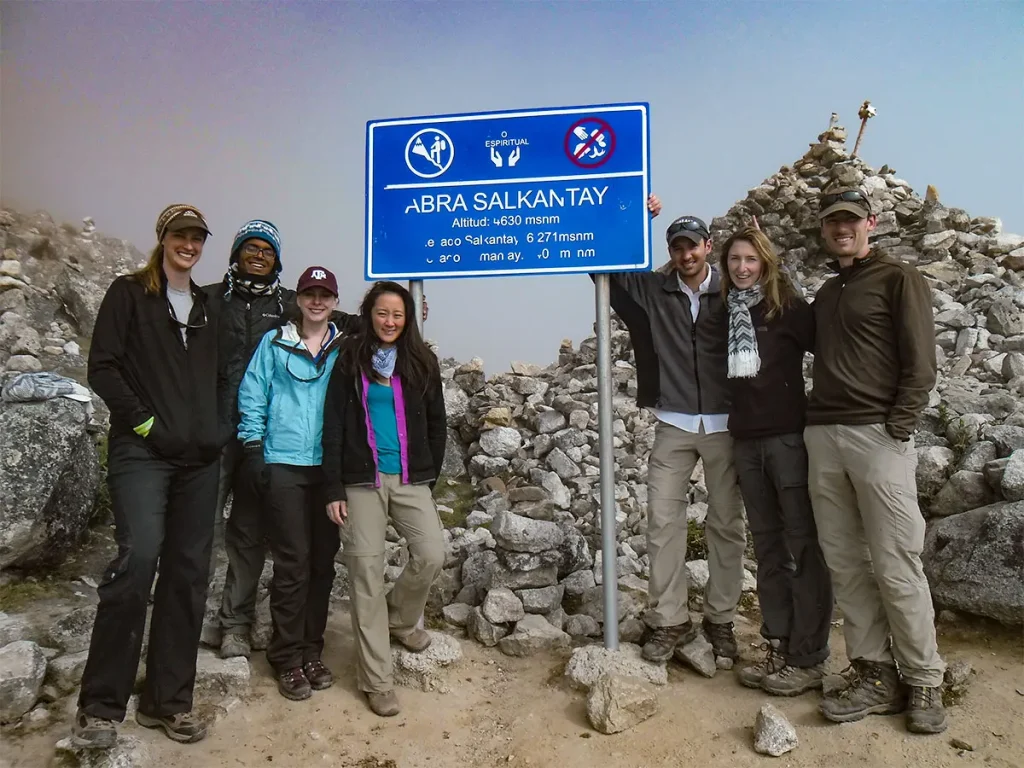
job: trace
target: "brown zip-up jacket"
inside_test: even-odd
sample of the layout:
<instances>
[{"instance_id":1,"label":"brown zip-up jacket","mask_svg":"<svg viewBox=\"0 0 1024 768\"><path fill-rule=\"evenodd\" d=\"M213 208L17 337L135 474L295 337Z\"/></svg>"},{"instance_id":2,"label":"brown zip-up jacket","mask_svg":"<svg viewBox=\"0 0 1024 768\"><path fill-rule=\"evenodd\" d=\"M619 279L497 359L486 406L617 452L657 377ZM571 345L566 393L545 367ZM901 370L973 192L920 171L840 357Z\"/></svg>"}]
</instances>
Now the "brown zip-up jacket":
<instances>
[{"instance_id":1,"label":"brown zip-up jacket","mask_svg":"<svg viewBox=\"0 0 1024 768\"><path fill-rule=\"evenodd\" d=\"M916 268L875 250L846 269L832 263L838 274L827 281L817 293L813 306L816 324L812 390L808 405L807 424L884 424L891 437L906 441L914 431L936 381L935 331L930 288Z\"/></svg>"}]
</instances>

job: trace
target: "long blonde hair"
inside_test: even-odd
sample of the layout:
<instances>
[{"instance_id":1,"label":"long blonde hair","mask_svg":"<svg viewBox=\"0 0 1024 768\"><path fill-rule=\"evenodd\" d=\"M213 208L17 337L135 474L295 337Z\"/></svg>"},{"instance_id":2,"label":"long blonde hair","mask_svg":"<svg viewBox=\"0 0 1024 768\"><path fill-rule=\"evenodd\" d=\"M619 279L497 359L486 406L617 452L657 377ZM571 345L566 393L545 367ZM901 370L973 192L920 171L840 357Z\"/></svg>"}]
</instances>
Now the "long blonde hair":
<instances>
[{"instance_id":1,"label":"long blonde hair","mask_svg":"<svg viewBox=\"0 0 1024 768\"><path fill-rule=\"evenodd\" d=\"M766 306L766 319L771 319L782 312L796 297L796 292L782 272L780 262L769 239L757 227L749 226L732 235L723 245L720 256L721 288L723 299L727 301L729 292L733 286L728 267L728 255L735 242L746 241L755 249L761 265L761 273L760 282Z\"/></svg>"},{"instance_id":2,"label":"long blonde hair","mask_svg":"<svg viewBox=\"0 0 1024 768\"><path fill-rule=\"evenodd\" d=\"M132 278L143 285L145 293L155 295L160 293L162 284L163 262L164 249L162 243L158 243L151 252L146 265L132 274Z\"/></svg>"}]
</instances>

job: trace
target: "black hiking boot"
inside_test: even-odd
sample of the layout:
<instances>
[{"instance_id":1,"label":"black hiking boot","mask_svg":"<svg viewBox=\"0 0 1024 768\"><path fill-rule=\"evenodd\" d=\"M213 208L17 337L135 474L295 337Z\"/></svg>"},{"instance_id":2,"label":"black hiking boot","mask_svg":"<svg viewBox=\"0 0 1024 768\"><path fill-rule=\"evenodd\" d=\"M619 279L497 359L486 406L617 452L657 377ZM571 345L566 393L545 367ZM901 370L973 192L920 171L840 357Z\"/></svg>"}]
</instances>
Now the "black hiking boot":
<instances>
[{"instance_id":1,"label":"black hiking boot","mask_svg":"<svg viewBox=\"0 0 1024 768\"><path fill-rule=\"evenodd\" d=\"M281 671L278 676L278 689L282 696L294 701L299 701L307 699L312 695L312 688L301 667L297 667Z\"/></svg>"},{"instance_id":2,"label":"black hiking boot","mask_svg":"<svg viewBox=\"0 0 1024 768\"><path fill-rule=\"evenodd\" d=\"M903 712L906 707L906 696L895 666L859 660L852 662L850 673L843 675L847 681L847 685L825 697L820 705L820 711L828 720L841 723L858 721L871 714L889 715Z\"/></svg>"},{"instance_id":3,"label":"black hiking boot","mask_svg":"<svg viewBox=\"0 0 1024 768\"><path fill-rule=\"evenodd\" d=\"M942 688L938 687L911 686L907 716L907 728L909 732L925 734L936 734L945 731L947 726L945 710L942 699Z\"/></svg>"},{"instance_id":4,"label":"black hiking boot","mask_svg":"<svg viewBox=\"0 0 1024 768\"><path fill-rule=\"evenodd\" d=\"M702 628L706 637L712 645L714 654L718 658L728 658L734 662L739 659L738 647L734 635L732 622L720 624L711 623L706 617L702 623Z\"/></svg>"},{"instance_id":5,"label":"black hiking boot","mask_svg":"<svg viewBox=\"0 0 1024 768\"><path fill-rule=\"evenodd\" d=\"M647 643L642 647L642 658L654 662L664 662L671 658L676 648L683 646L693 641L697 635L697 629L690 620L682 624L666 627L656 627Z\"/></svg>"},{"instance_id":6,"label":"black hiking boot","mask_svg":"<svg viewBox=\"0 0 1024 768\"><path fill-rule=\"evenodd\" d=\"M334 681L331 671L323 664L321 660L317 660L306 662L303 666L303 672L313 690L322 690L330 687Z\"/></svg>"}]
</instances>

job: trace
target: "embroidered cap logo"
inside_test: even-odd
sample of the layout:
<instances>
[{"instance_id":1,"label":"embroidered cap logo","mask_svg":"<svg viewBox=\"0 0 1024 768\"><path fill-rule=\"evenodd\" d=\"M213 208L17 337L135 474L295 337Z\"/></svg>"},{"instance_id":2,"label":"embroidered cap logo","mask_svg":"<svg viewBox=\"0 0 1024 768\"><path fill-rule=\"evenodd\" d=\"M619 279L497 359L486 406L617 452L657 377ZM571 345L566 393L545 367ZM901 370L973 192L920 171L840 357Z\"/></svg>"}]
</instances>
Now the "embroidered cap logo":
<instances>
[{"instance_id":1,"label":"embroidered cap logo","mask_svg":"<svg viewBox=\"0 0 1024 768\"><path fill-rule=\"evenodd\" d=\"M327 276L325 270L316 269L311 272L311 278L318 280L325 280Z\"/></svg>"}]
</instances>

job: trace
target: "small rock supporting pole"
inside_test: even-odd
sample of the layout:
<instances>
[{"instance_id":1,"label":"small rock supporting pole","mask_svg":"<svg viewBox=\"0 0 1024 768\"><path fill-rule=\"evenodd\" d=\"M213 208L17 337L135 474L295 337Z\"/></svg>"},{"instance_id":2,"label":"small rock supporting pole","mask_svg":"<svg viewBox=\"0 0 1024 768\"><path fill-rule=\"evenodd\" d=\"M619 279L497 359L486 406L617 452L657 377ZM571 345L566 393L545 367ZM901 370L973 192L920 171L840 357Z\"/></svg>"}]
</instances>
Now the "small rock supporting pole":
<instances>
[{"instance_id":1,"label":"small rock supporting pole","mask_svg":"<svg viewBox=\"0 0 1024 768\"><path fill-rule=\"evenodd\" d=\"M617 570L616 512L614 493L615 473L612 424L613 420L612 402L610 277L606 274L597 274L595 281L598 395L600 493L602 544L603 612L604 620L604 645L607 650L618 651Z\"/></svg>"},{"instance_id":2,"label":"small rock supporting pole","mask_svg":"<svg viewBox=\"0 0 1024 768\"><path fill-rule=\"evenodd\" d=\"M851 159L856 158L866 127L867 121L876 114L875 108L871 105L869 101L865 100L858 111L858 115L861 119L861 123L860 127L853 151L851 155Z\"/></svg>"},{"instance_id":3,"label":"small rock supporting pole","mask_svg":"<svg viewBox=\"0 0 1024 768\"><path fill-rule=\"evenodd\" d=\"M424 296L423 285L423 281L419 280L410 280L408 286L414 302L414 310L416 325L422 337L424 329L424 322L422 309ZM417 623L417 628L421 629L425 629L425 622L424 617L422 614Z\"/></svg>"}]
</instances>

